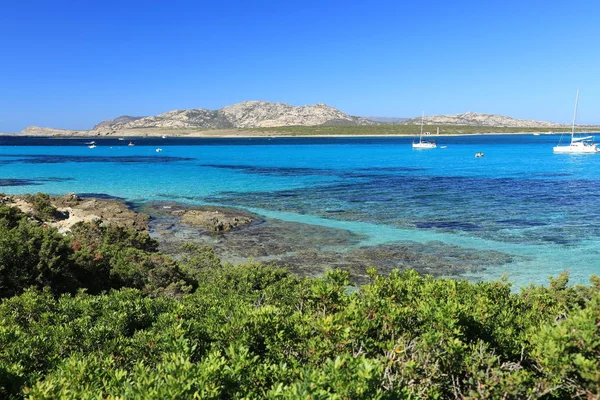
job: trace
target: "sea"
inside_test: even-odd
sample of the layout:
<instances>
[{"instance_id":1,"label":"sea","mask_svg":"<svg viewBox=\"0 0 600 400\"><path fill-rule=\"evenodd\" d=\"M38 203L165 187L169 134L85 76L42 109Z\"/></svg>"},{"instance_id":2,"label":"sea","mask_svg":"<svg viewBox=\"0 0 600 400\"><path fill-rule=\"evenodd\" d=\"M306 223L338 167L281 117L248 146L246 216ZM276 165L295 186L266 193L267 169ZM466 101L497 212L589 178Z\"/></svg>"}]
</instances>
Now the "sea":
<instances>
[{"instance_id":1,"label":"sea","mask_svg":"<svg viewBox=\"0 0 600 400\"><path fill-rule=\"evenodd\" d=\"M569 270L571 283L587 284L591 275L600 273L600 155L553 154L552 147L558 143L559 135L510 134L499 135L439 136L437 150L412 150L410 137L276 137L254 138L106 138L83 139L0 136L0 192L11 194L43 192L58 195L73 192L80 194L118 197L134 204L155 201L170 201L200 205L214 205L241 208L273 220L295 223L299 234L310 236L314 226L354 233L360 240L336 251L352 251L353 247L373 248L401 243L419 249L415 257L437 257L441 249L451 249L461 255L458 260L477 259L478 254L498 254L487 266L484 257L477 268L457 273L456 277L477 281L493 280L505 276L518 287L534 284L547 284L548 277ZM90 140L96 141L96 148L87 147ZM484 157L475 158L476 152L484 152ZM136 146L128 146L130 139Z\"/></svg>"}]
</instances>

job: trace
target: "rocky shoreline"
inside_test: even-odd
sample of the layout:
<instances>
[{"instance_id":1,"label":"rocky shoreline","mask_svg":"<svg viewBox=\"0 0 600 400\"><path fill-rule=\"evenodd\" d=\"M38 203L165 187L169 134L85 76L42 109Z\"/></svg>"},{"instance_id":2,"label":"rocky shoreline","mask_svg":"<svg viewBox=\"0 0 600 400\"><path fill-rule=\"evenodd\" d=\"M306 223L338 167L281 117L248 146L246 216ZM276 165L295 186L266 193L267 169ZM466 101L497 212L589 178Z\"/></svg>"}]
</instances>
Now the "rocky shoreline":
<instances>
[{"instance_id":1,"label":"rocky shoreline","mask_svg":"<svg viewBox=\"0 0 600 400\"><path fill-rule=\"evenodd\" d=\"M69 231L72 226L79 222L97 222L101 224L113 224L125 228L141 231L147 231L150 217L146 214L135 212L122 200L111 199L89 198L81 197L74 193L70 193L63 196L44 196L43 200L55 209L51 215L41 215L36 206L39 202L40 195L0 195L0 204L13 206L30 215L41 223L57 228L62 233Z\"/></svg>"},{"instance_id":2,"label":"rocky shoreline","mask_svg":"<svg viewBox=\"0 0 600 400\"><path fill-rule=\"evenodd\" d=\"M189 242L212 247L221 261L236 264L252 260L284 266L300 276L320 276L328 269L341 268L351 271L355 282L363 282L367 280L366 268L375 267L382 273L388 273L394 269L414 269L424 274L459 277L463 274L475 272L491 266L498 266L512 261L511 256L495 251L471 251L439 242L421 243L406 241L374 246L360 245L366 238L353 232L320 226L271 219L240 209L212 206L195 206L181 203L161 201L132 206L119 199L107 199L95 197L82 197L72 193L66 195L41 198L37 195L0 195L0 203L16 207L41 223L55 227L64 234L76 223L94 221L101 224L113 224L126 228L147 232L158 241L160 251L178 258L182 253L182 246ZM53 210L51 217L39 217L39 201L48 203Z\"/></svg>"}]
</instances>

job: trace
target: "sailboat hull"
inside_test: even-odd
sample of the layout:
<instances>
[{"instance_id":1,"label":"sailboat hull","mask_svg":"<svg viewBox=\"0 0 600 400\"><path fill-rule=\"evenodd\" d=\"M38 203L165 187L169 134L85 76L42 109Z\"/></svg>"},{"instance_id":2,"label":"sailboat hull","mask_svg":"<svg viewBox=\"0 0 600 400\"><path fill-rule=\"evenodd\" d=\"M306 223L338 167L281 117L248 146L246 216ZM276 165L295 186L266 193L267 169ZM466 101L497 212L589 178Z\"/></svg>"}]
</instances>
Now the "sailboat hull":
<instances>
[{"instance_id":1,"label":"sailboat hull","mask_svg":"<svg viewBox=\"0 0 600 400\"><path fill-rule=\"evenodd\" d=\"M418 142L413 141L412 146L413 149L433 149L437 147L437 146L436 142L432 141L423 140L423 129L424 117L424 113L423 111L421 122L421 129L420 133L419 140ZM427 132L426 134L427 136L431 133ZM439 129L438 132L439 134Z\"/></svg>"},{"instance_id":2,"label":"sailboat hull","mask_svg":"<svg viewBox=\"0 0 600 400\"><path fill-rule=\"evenodd\" d=\"M436 143L426 142L417 142L412 144L412 148L415 149L433 149L437 147Z\"/></svg>"},{"instance_id":3,"label":"sailboat hull","mask_svg":"<svg viewBox=\"0 0 600 400\"><path fill-rule=\"evenodd\" d=\"M574 154L592 154L600 152L600 150L597 146L593 141L593 136L581 137L575 137L575 125L577 114L578 101L579 93L579 89L577 89L575 103L572 126L571 133L571 141L569 145L562 146L558 145L553 148L553 153Z\"/></svg>"},{"instance_id":4,"label":"sailboat hull","mask_svg":"<svg viewBox=\"0 0 600 400\"><path fill-rule=\"evenodd\" d=\"M600 150L596 144L585 144L580 142L576 142L569 145L563 146L557 146L553 148L554 153L577 154L592 154L600 152Z\"/></svg>"}]
</instances>

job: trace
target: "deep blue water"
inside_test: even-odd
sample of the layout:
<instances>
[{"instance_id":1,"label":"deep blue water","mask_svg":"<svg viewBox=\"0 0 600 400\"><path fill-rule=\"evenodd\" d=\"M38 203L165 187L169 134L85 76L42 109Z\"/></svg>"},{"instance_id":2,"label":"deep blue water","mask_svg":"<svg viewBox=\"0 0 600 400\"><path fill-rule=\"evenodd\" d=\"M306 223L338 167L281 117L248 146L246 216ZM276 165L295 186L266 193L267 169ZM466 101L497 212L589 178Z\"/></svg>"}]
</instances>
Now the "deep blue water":
<instances>
[{"instance_id":1,"label":"deep blue water","mask_svg":"<svg viewBox=\"0 0 600 400\"><path fill-rule=\"evenodd\" d=\"M94 139L99 147L90 150L83 139L59 139L0 137L0 192L15 194L41 191L56 194L68 192L106 194L135 202L166 200L243 207L269 217L348 230L363 234L367 238L360 244L377 245L401 240L422 243L437 241L458 246L468 251L496 250L516 257L501 266L492 266L472 279L492 279L507 273L519 286L531 282L544 283L550 275L569 268L573 282L586 283L592 273L600 274L600 155L554 155L551 148L558 142L558 135L525 135L480 135L438 138L438 145L448 147L431 150L412 150L409 138L344 138L134 139L136 147L127 147L128 140ZM485 152L485 158L474 158L474 152Z\"/></svg>"}]
</instances>

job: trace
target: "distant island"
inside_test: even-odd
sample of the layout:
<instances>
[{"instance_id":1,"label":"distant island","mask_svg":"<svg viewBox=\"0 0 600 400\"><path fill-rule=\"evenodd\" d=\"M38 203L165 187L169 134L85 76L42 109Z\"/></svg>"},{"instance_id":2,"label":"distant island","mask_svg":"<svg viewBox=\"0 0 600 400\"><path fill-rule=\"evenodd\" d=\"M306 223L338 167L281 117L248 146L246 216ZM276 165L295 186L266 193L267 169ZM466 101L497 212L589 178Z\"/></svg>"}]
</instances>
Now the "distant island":
<instances>
[{"instance_id":1,"label":"distant island","mask_svg":"<svg viewBox=\"0 0 600 400\"><path fill-rule=\"evenodd\" d=\"M194 137L295 136L305 136L326 135L337 136L360 135L414 135L420 129L421 117L409 118L363 117L349 115L335 108L321 103L313 105L300 106L262 101L247 101L215 110L201 109L175 110L154 116L132 116L124 115L111 120L102 121L88 130L72 130L30 126L16 134L24 136L105 137L132 137L149 136ZM427 130L434 132L439 127L441 134L502 133L537 132L561 132L569 130L569 126L550 122L531 120L522 120L500 115L467 112L462 114L430 116L424 116L424 122ZM598 131L598 126L579 126L578 131Z\"/></svg>"}]
</instances>

